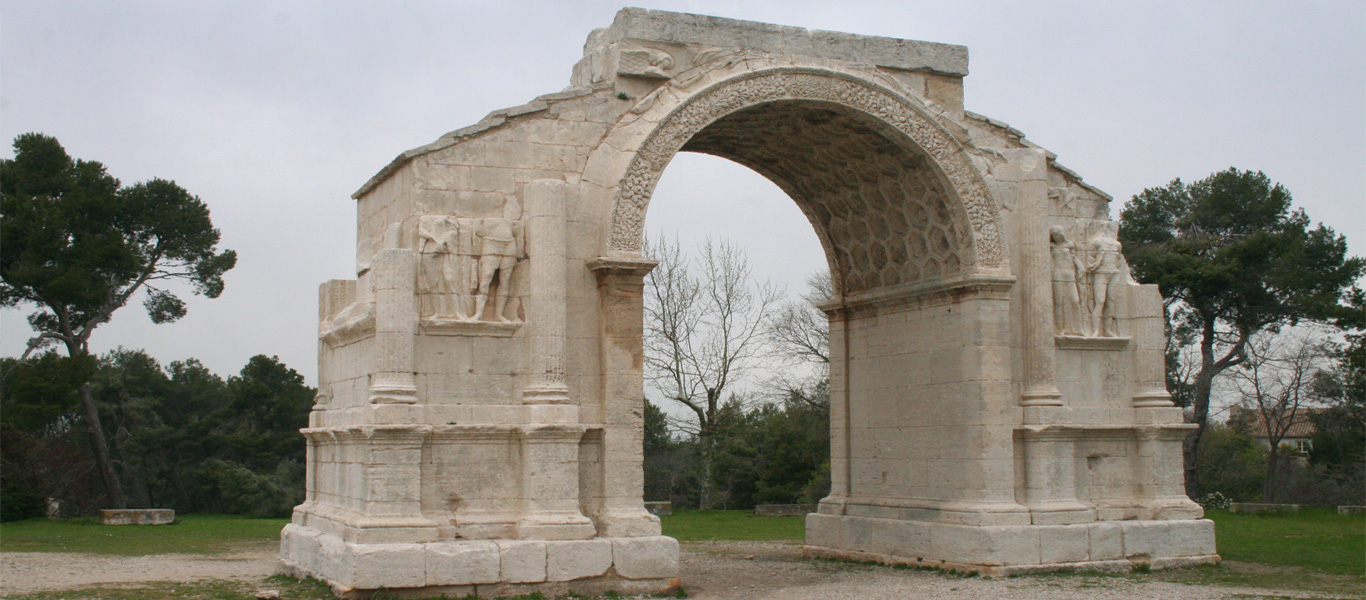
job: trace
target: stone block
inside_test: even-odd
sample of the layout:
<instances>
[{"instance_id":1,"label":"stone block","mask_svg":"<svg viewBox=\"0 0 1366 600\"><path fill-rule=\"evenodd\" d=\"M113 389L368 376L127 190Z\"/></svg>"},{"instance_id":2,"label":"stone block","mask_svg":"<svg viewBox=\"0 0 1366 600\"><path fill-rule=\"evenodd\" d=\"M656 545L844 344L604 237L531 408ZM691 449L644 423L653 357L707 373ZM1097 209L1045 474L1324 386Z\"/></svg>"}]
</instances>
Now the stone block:
<instances>
[{"instance_id":1,"label":"stone block","mask_svg":"<svg viewBox=\"0 0 1366 600\"><path fill-rule=\"evenodd\" d=\"M1257 503L1231 503L1229 509L1231 513L1246 514L1269 513L1286 513L1297 512L1303 507L1297 504Z\"/></svg>"},{"instance_id":2,"label":"stone block","mask_svg":"<svg viewBox=\"0 0 1366 600\"><path fill-rule=\"evenodd\" d=\"M935 524L930 532L934 556L928 557L953 562L975 565L995 566L1006 565L1030 565L1039 563L1039 527L1021 526L967 526Z\"/></svg>"},{"instance_id":3,"label":"stone block","mask_svg":"<svg viewBox=\"0 0 1366 600\"><path fill-rule=\"evenodd\" d=\"M812 513L806 516L805 523L805 541L807 545L830 548L844 548L841 544L841 516Z\"/></svg>"},{"instance_id":4,"label":"stone block","mask_svg":"<svg viewBox=\"0 0 1366 600\"><path fill-rule=\"evenodd\" d=\"M546 542L531 540L496 540L499 551L502 580L507 583L534 583L546 581L547 571L547 553Z\"/></svg>"},{"instance_id":5,"label":"stone block","mask_svg":"<svg viewBox=\"0 0 1366 600\"><path fill-rule=\"evenodd\" d=\"M1203 556L1216 554L1214 523L1209 520L1189 520L1187 521L1128 521L1120 522L1123 534L1125 556L1133 560L1147 558L1164 558L1194 556Z\"/></svg>"},{"instance_id":6,"label":"stone block","mask_svg":"<svg viewBox=\"0 0 1366 600\"><path fill-rule=\"evenodd\" d=\"M313 572L326 579L344 587L353 587L355 579L354 572L355 556L352 551L353 545L346 542L336 535L324 533L318 537L317 554L312 564Z\"/></svg>"},{"instance_id":7,"label":"stone block","mask_svg":"<svg viewBox=\"0 0 1366 600\"><path fill-rule=\"evenodd\" d=\"M1048 564L1082 562L1088 560L1089 554L1089 525L1081 524L1077 525L1045 526L1039 528L1039 537L1040 541L1039 558L1041 563Z\"/></svg>"},{"instance_id":8,"label":"stone block","mask_svg":"<svg viewBox=\"0 0 1366 600\"><path fill-rule=\"evenodd\" d=\"M931 524L916 521L888 520L869 521L869 543L863 550L876 553L909 558L924 558L931 554L930 535Z\"/></svg>"},{"instance_id":9,"label":"stone block","mask_svg":"<svg viewBox=\"0 0 1366 600\"><path fill-rule=\"evenodd\" d=\"M679 544L674 538L662 536L633 538L612 538L611 543L611 560L618 576L628 579L677 578L679 570Z\"/></svg>"},{"instance_id":10,"label":"stone block","mask_svg":"<svg viewBox=\"0 0 1366 600\"><path fill-rule=\"evenodd\" d=\"M425 563L425 544L350 544L349 550L355 560L351 568L354 578L350 587L361 589L420 587L426 584Z\"/></svg>"},{"instance_id":11,"label":"stone block","mask_svg":"<svg viewBox=\"0 0 1366 600\"><path fill-rule=\"evenodd\" d=\"M807 514L816 512L817 508L817 504L765 504L761 505L756 505L754 509L754 514L758 516L802 516Z\"/></svg>"},{"instance_id":12,"label":"stone block","mask_svg":"<svg viewBox=\"0 0 1366 600\"><path fill-rule=\"evenodd\" d=\"M101 524L106 525L163 525L170 524L175 520L174 510L170 509L107 509L101 511Z\"/></svg>"},{"instance_id":13,"label":"stone block","mask_svg":"<svg viewBox=\"0 0 1366 600\"><path fill-rule=\"evenodd\" d=\"M320 570L318 562L320 545L320 538L324 533L316 529L291 523L286 526L281 534L281 558L293 563L297 568L316 573Z\"/></svg>"},{"instance_id":14,"label":"stone block","mask_svg":"<svg viewBox=\"0 0 1366 600\"><path fill-rule=\"evenodd\" d=\"M546 580L551 581L566 581L603 575L612 566L613 556L612 540L600 538L587 540L553 541L546 542Z\"/></svg>"},{"instance_id":15,"label":"stone block","mask_svg":"<svg viewBox=\"0 0 1366 600\"><path fill-rule=\"evenodd\" d=\"M431 586L484 584L500 582L501 564L499 545L491 541L457 541L455 542L439 542L426 544L425 561L426 585Z\"/></svg>"},{"instance_id":16,"label":"stone block","mask_svg":"<svg viewBox=\"0 0 1366 600\"><path fill-rule=\"evenodd\" d=\"M1124 558L1124 540L1122 528L1117 522L1102 522L1091 523L1088 527L1088 545L1089 559L1094 561L1103 560L1115 560Z\"/></svg>"}]
</instances>

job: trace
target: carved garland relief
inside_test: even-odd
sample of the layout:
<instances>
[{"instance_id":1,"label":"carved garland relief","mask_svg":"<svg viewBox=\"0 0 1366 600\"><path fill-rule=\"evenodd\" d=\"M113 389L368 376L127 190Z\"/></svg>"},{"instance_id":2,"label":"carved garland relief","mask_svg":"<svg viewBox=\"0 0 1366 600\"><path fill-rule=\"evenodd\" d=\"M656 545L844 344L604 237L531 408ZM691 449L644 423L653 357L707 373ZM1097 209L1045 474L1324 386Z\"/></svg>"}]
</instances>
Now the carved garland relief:
<instances>
[{"instance_id":1,"label":"carved garland relief","mask_svg":"<svg viewBox=\"0 0 1366 600\"><path fill-rule=\"evenodd\" d=\"M610 251L639 252L645 213L653 188L670 160L695 134L713 122L740 109L762 103L783 100L811 100L828 102L857 109L873 116L907 136L940 168L959 199L971 228L971 240L957 240L961 247L957 254L963 267L1003 268L1008 260L995 205L984 183L963 150L943 129L915 108L910 101L852 76L827 70L798 68L755 72L735 77L697 93L671 112L645 139L622 179L613 208Z\"/></svg>"}]
</instances>

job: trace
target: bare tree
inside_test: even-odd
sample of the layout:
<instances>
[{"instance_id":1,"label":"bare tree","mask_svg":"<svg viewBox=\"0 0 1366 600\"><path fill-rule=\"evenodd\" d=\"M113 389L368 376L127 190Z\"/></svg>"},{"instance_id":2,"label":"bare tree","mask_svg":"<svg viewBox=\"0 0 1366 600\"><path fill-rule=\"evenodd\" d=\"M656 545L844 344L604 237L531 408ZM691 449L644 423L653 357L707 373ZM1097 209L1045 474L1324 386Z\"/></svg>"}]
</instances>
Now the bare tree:
<instances>
[{"instance_id":1,"label":"bare tree","mask_svg":"<svg viewBox=\"0 0 1366 600\"><path fill-rule=\"evenodd\" d=\"M695 417L695 422L681 423L681 428L697 436L701 474L700 508L711 508L714 497L714 463L716 420L726 394L766 351L765 318L782 294L769 283L755 284L744 251L724 240L716 244L709 239L698 248L699 255L694 262L678 245L662 239L645 241L645 256L660 263L648 278L645 287L644 362L648 381L665 397L686 407ZM692 276L690 268L696 268L700 275Z\"/></svg>"},{"instance_id":2,"label":"bare tree","mask_svg":"<svg viewBox=\"0 0 1366 600\"><path fill-rule=\"evenodd\" d=\"M828 409L830 347L829 318L818 306L832 298L834 292L827 270L808 274L806 291L798 299L784 302L769 318L767 333L774 347L776 357L786 360L782 368L777 370L766 385L771 391L776 402L797 401L814 408Z\"/></svg>"},{"instance_id":3,"label":"bare tree","mask_svg":"<svg viewBox=\"0 0 1366 600\"><path fill-rule=\"evenodd\" d=\"M771 316L769 331L780 353L792 359L829 366L829 323L827 315L817 306L831 299L833 294L832 285L828 272L821 271L807 275L808 288L799 301L787 301Z\"/></svg>"},{"instance_id":4,"label":"bare tree","mask_svg":"<svg viewBox=\"0 0 1366 600\"><path fill-rule=\"evenodd\" d=\"M1263 502L1273 502L1277 483L1280 457L1280 444L1295 423L1305 420L1306 406L1315 401L1314 384L1319 372L1329 366L1332 344L1314 330L1293 330L1278 334L1264 333L1253 336L1245 346L1245 362L1232 372L1231 378L1245 408L1255 411L1257 426L1265 435L1269 445L1266 479L1263 489Z\"/></svg>"}]
</instances>

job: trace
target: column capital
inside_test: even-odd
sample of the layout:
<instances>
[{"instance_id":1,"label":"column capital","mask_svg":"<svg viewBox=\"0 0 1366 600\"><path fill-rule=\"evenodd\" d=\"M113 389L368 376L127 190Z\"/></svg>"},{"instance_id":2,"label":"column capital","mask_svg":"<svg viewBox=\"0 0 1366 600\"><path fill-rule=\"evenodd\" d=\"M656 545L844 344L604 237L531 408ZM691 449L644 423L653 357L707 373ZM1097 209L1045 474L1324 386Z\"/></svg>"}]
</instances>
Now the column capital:
<instances>
[{"instance_id":1,"label":"column capital","mask_svg":"<svg viewBox=\"0 0 1366 600\"><path fill-rule=\"evenodd\" d=\"M596 274L601 284L609 277L633 277L642 279L658 265L658 261L637 257L599 257L587 263L588 268Z\"/></svg>"}]
</instances>

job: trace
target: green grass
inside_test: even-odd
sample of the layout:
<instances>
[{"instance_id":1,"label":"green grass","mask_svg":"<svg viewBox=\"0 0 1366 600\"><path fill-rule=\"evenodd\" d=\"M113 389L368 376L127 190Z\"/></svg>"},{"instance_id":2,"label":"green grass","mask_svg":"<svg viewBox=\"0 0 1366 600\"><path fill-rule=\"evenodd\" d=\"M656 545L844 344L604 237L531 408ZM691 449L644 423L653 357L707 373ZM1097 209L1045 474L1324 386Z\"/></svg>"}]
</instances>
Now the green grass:
<instances>
[{"instance_id":1,"label":"green grass","mask_svg":"<svg viewBox=\"0 0 1366 600\"><path fill-rule=\"evenodd\" d=\"M1261 588L1294 592L1308 591L1366 598L1366 516L1340 516L1333 509L1306 509L1296 513L1246 515L1210 510L1206 516L1215 522L1217 550L1226 563L1121 575L1107 575L1092 573L1057 573L1026 576L1041 579L1094 580L1099 586L1115 578L1135 578L1146 581L1164 581L1190 584Z\"/></svg>"},{"instance_id":2,"label":"green grass","mask_svg":"<svg viewBox=\"0 0 1366 600\"><path fill-rule=\"evenodd\" d=\"M749 541L754 540L788 540L799 541L804 539L804 516L782 517L759 517L748 511L735 511L709 510L705 511L679 510L672 515L661 518L663 534L684 541L727 540Z\"/></svg>"},{"instance_id":3,"label":"green grass","mask_svg":"<svg viewBox=\"0 0 1366 600\"><path fill-rule=\"evenodd\" d=\"M173 553L209 554L227 551L242 543L278 543L281 529L288 523L288 519L255 519L232 515L181 515L174 524L157 526L102 526L97 518L78 518L55 521L35 519L0 524L0 552L80 552L119 555L139 555Z\"/></svg>"},{"instance_id":4,"label":"green grass","mask_svg":"<svg viewBox=\"0 0 1366 600\"><path fill-rule=\"evenodd\" d=\"M1298 567L1308 570L1331 574L1356 576L1366 581L1366 515L1343 516L1328 508L1311 508L1295 513L1242 515L1210 510L1207 516L1215 522L1218 551L1225 560L1257 563L1286 567Z\"/></svg>"}]
</instances>

